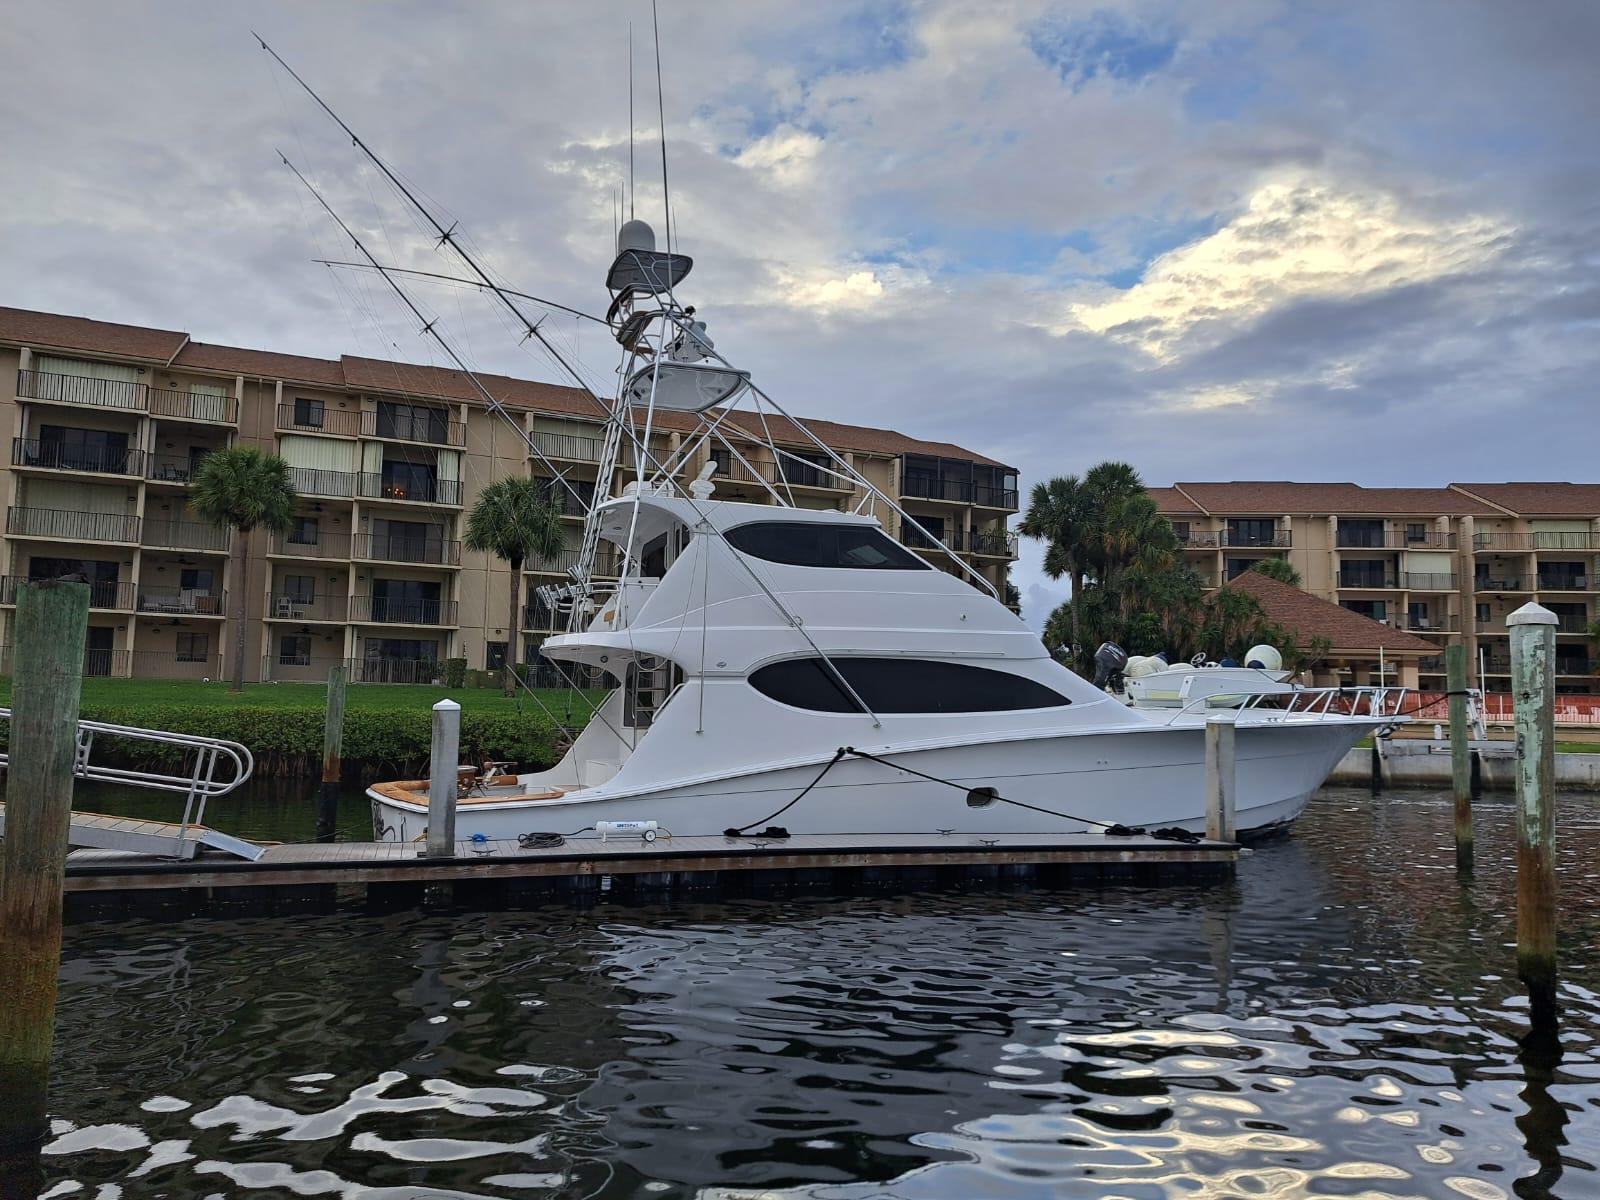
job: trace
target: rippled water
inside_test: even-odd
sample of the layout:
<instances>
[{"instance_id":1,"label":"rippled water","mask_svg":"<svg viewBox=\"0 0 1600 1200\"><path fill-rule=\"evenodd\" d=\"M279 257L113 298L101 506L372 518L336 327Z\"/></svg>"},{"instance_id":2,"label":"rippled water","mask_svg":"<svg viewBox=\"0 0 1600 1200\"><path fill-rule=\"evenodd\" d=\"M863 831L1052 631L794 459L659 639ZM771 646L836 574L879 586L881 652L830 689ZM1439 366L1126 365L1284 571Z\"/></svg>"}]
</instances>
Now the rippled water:
<instances>
[{"instance_id":1,"label":"rippled water","mask_svg":"<svg viewBox=\"0 0 1600 1200\"><path fill-rule=\"evenodd\" d=\"M1600 881L1600 799L1571 797L1562 804L1563 1020L1558 1058L1519 1050L1526 1010L1513 974L1509 802L1480 802L1478 877L1464 888L1452 872L1446 797L1327 790L1289 840L1260 848L1229 887L915 895L506 912L445 918L404 915L80 925L68 929L46 1186L54 1196L751 1196L995 1198L1600 1196Z\"/></svg>"}]
</instances>

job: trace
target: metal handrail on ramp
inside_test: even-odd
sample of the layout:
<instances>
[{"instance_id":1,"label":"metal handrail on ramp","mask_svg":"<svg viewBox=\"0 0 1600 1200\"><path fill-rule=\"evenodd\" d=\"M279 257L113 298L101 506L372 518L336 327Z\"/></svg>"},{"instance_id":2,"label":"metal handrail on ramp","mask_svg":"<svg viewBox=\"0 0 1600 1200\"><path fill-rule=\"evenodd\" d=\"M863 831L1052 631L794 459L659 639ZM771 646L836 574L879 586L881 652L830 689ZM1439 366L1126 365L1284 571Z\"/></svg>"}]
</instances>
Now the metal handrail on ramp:
<instances>
[{"instance_id":1,"label":"metal handrail on ramp","mask_svg":"<svg viewBox=\"0 0 1600 1200\"><path fill-rule=\"evenodd\" d=\"M159 845L174 857L191 858L201 843L253 860L259 858L264 849L249 842L206 828L203 823L207 801L233 792L253 775L254 759L246 746L229 740L88 720L79 720L72 773L79 779L185 794L185 804L181 821L176 823L107 817L101 814L74 812L69 844L118 849L148 850ZM167 745L194 752L193 764L184 775L107 766L91 762L96 736L107 736ZM8 755L0 753L0 771L8 768ZM0 708L0 719L11 720L10 708ZM3 830L4 806L0 804L0 830ZM219 764L226 773L218 779Z\"/></svg>"}]
</instances>

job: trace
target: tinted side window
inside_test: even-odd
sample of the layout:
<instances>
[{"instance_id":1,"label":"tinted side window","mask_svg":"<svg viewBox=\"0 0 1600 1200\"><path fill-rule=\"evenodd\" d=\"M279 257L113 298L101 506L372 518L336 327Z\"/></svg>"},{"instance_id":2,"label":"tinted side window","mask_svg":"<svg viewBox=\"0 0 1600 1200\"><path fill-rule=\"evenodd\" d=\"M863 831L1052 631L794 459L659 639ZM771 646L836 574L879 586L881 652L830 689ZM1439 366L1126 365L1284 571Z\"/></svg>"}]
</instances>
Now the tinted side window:
<instances>
[{"instance_id":1,"label":"tinted side window","mask_svg":"<svg viewBox=\"0 0 1600 1200\"><path fill-rule=\"evenodd\" d=\"M961 713L1020 710L1066 706L1071 701L1045 685L1004 671L943 661L844 657L834 659L834 665L871 710L878 713ZM751 685L770 698L797 708L828 712L860 711L820 657L788 659L761 668L750 676Z\"/></svg>"},{"instance_id":2,"label":"tinted side window","mask_svg":"<svg viewBox=\"0 0 1600 1200\"><path fill-rule=\"evenodd\" d=\"M725 538L739 551L764 560L790 565L813 567L910 570L930 569L926 563L877 529L866 526L803 522L770 521L738 526L728 531Z\"/></svg>"}]
</instances>

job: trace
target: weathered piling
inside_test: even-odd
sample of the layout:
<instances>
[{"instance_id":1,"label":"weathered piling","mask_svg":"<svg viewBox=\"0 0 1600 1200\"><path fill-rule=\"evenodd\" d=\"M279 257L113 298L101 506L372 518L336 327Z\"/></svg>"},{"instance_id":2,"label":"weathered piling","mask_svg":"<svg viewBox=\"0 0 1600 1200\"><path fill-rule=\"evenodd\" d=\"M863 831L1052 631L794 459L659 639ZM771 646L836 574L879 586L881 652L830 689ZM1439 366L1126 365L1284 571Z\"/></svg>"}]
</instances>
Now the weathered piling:
<instances>
[{"instance_id":1,"label":"weathered piling","mask_svg":"<svg viewBox=\"0 0 1600 1200\"><path fill-rule=\"evenodd\" d=\"M331 668L328 675L321 778L318 798L316 838L320 842L334 841L338 803L342 780L342 740L344 721L347 675L346 667L339 665Z\"/></svg>"},{"instance_id":2,"label":"weathered piling","mask_svg":"<svg viewBox=\"0 0 1600 1200\"><path fill-rule=\"evenodd\" d=\"M23 584L18 592L6 796L6 827L0 868L0 1070L0 1155L36 1144L46 1130L46 1103L60 957L65 865L68 845L85 636L90 590L85 584L51 581Z\"/></svg>"},{"instance_id":3,"label":"weathered piling","mask_svg":"<svg viewBox=\"0 0 1600 1200\"><path fill-rule=\"evenodd\" d=\"M455 852L455 835L459 777L460 704L444 698L433 706L433 716L429 784L429 815L427 829L427 856L432 857L452 857Z\"/></svg>"},{"instance_id":4,"label":"weathered piling","mask_svg":"<svg viewBox=\"0 0 1600 1200\"><path fill-rule=\"evenodd\" d=\"M1556 913L1554 755L1554 671L1556 614L1532 601L1508 616L1517 758L1517 970L1528 987L1534 1021L1554 1018L1556 974Z\"/></svg>"},{"instance_id":5,"label":"weathered piling","mask_svg":"<svg viewBox=\"0 0 1600 1200\"><path fill-rule=\"evenodd\" d=\"M1206 835L1210 840L1230 842L1236 838L1236 762L1235 757L1236 731L1233 719L1219 715L1213 715L1207 719L1205 727L1205 787Z\"/></svg>"},{"instance_id":6,"label":"weathered piling","mask_svg":"<svg viewBox=\"0 0 1600 1200\"><path fill-rule=\"evenodd\" d=\"M1459 871L1470 871L1473 865L1474 845L1472 806L1472 778L1473 756L1470 746L1467 711L1467 668L1465 646L1452 643L1445 650L1454 813L1456 865Z\"/></svg>"}]
</instances>

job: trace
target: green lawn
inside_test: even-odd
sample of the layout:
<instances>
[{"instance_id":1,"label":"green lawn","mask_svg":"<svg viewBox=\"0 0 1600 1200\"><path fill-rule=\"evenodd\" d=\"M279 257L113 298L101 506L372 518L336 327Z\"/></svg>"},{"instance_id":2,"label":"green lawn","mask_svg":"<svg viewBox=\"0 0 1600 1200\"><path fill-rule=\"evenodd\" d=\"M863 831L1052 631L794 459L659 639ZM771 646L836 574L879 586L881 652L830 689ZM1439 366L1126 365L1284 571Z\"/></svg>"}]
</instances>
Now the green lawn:
<instances>
[{"instance_id":1,"label":"green lawn","mask_svg":"<svg viewBox=\"0 0 1600 1200\"><path fill-rule=\"evenodd\" d=\"M246 684L241 694L228 691L227 683L103 678L88 678L83 681L83 706L200 704L220 708L322 708L325 702L326 685L293 683ZM439 700L448 697L461 703L465 712L492 713L539 712L539 706L525 690L508 699L498 689L465 687L455 690L425 685L351 685L347 691L347 710L424 712ZM574 715L584 712L584 696L598 702L601 693L573 693L552 689L536 689L539 699L559 716L565 713L570 698ZM12 680L0 677L0 702L9 703Z\"/></svg>"}]
</instances>

